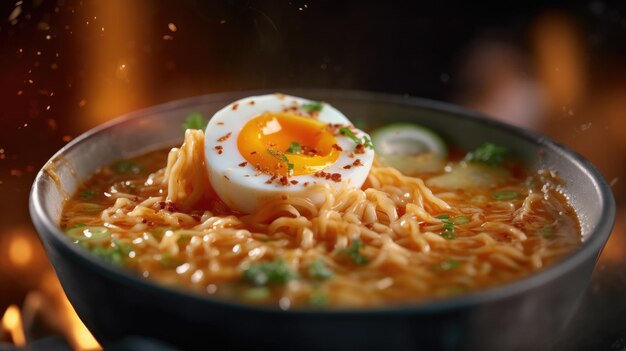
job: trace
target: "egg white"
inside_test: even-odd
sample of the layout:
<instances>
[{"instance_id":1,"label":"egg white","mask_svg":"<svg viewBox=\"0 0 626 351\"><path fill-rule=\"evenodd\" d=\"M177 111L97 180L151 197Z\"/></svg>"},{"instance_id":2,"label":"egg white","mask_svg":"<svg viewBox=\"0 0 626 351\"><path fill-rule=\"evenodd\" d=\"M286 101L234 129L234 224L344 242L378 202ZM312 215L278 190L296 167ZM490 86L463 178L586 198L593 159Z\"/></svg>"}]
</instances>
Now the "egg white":
<instances>
[{"instance_id":1,"label":"egg white","mask_svg":"<svg viewBox=\"0 0 626 351\"><path fill-rule=\"evenodd\" d=\"M247 161L240 153L237 143L240 131L248 121L266 112L281 112L286 108L313 102L307 99L280 94L270 94L243 98L228 105L213 115L205 131L205 162L211 184L217 194L231 209L247 213L255 213L267 198L288 194L296 194L315 184L326 183L333 187L361 187L368 175L374 158L374 151L364 147L364 153L351 155L356 145L348 136L336 135L337 144L343 149L336 162L324 170L325 173L341 173L341 181L337 182L318 177L313 174L290 176L289 181L296 180L297 184L282 185L277 181L266 183L272 175L261 173L248 163L243 167L239 165ZM316 118L321 122L348 126L352 123L339 111L327 103L323 103L323 107ZM362 138L368 134L352 127L356 137ZM360 159L362 166L343 169L347 165L352 165L356 159ZM221 151L215 148L221 146Z\"/></svg>"}]
</instances>

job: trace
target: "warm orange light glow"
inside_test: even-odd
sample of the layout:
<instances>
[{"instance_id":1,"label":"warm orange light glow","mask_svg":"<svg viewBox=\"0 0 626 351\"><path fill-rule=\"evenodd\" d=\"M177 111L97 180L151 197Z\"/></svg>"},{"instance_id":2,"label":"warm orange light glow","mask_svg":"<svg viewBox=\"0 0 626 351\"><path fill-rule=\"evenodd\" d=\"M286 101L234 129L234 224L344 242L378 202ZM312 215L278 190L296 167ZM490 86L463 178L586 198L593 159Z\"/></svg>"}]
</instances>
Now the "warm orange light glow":
<instances>
[{"instance_id":1,"label":"warm orange light glow","mask_svg":"<svg viewBox=\"0 0 626 351\"><path fill-rule=\"evenodd\" d=\"M10 240L8 247L8 255L10 262L14 265L19 267L27 265L31 260L33 256L33 250L32 245L28 238L23 235L15 235Z\"/></svg>"},{"instance_id":2,"label":"warm orange light glow","mask_svg":"<svg viewBox=\"0 0 626 351\"><path fill-rule=\"evenodd\" d=\"M101 347L79 318L69 301L63 293L62 302L65 315L65 319L69 322L69 336L75 349L82 350L89 350L100 349Z\"/></svg>"},{"instance_id":3,"label":"warm orange light glow","mask_svg":"<svg viewBox=\"0 0 626 351\"><path fill-rule=\"evenodd\" d=\"M543 16L535 23L532 38L535 53L538 72L541 82L546 91L546 99L553 113L565 109L566 114L561 113L556 115L567 115L568 110L578 103L585 93L586 79L584 52L576 23L566 15L560 14L548 14Z\"/></svg>"},{"instance_id":4,"label":"warm orange light glow","mask_svg":"<svg viewBox=\"0 0 626 351\"><path fill-rule=\"evenodd\" d=\"M92 127L118 115L140 106L143 95L147 90L143 79L148 63L140 63L142 53L150 48L142 44L147 41L141 37L143 26L147 27L145 15L146 11L139 2L120 0L85 2L85 6L89 6L90 12L97 13L97 27L107 29L99 35L90 40L87 47L88 74L86 95L80 103L88 117L80 120L86 128ZM76 24L84 27L85 23L81 22Z\"/></svg>"},{"instance_id":5,"label":"warm orange light glow","mask_svg":"<svg viewBox=\"0 0 626 351\"><path fill-rule=\"evenodd\" d=\"M25 337L23 329L22 319L20 311L18 307L14 305L10 305L5 312L1 323L3 328L11 334L12 340L15 345L19 347L25 346Z\"/></svg>"},{"instance_id":6,"label":"warm orange light glow","mask_svg":"<svg viewBox=\"0 0 626 351\"><path fill-rule=\"evenodd\" d=\"M59 318L67 333L66 337L69 339L74 349L79 350L99 350L101 347L80 319L64 293L60 284L54 272L50 272L42 278L41 285L41 289L52 297L57 305L56 307L59 313Z\"/></svg>"}]
</instances>

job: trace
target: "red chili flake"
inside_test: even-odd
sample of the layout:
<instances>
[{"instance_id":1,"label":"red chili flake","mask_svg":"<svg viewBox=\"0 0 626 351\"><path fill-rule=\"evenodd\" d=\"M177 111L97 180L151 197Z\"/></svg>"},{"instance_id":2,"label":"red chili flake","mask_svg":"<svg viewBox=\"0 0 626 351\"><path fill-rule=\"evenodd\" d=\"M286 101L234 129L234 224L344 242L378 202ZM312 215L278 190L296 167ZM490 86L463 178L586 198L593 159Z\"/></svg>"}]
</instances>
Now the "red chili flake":
<instances>
[{"instance_id":1,"label":"red chili flake","mask_svg":"<svg viewBox=\"0 0 626 351\"><path fill-rule=\"evenodd\" d=\"M234 105L233 103L232 110L235 111L236 111L239 105L239 103L235 103Z\"/></svg>"},{"instance_id":2,"label":"red chili flake","mask_svg":"<svg viewBox=\"0 0 626 351\"><path fill-rule=\"evenodd\" d=\"M249 175L247 174L245 175L243 176L245 177L249 177Z\"/></svg>"},{"instance_id":3,"label":"red chili flake","mask_svg":"<svg viewBox=\"0 0 626 351\"><path fill-rule=\"evenodd\" d=\"M232 134L232 132L231 132L227 133L227 134L223 136L216 140L219 142L223 142L227 140Z\"/></svg>"},{"instance_id":4,"label":"red chili flake","mask_svg":"<svg viewBox=\"0 0 626 351\"><path fill-rule=\"evenodd\" d=\"M363 166L363 164L360 159L356 159L353 163L352 165L356 167L357 166Z\"/></svg>"},{"instance_id":5,"label":"red chili flake","mask_svg":"<svg viewBox=\"0 0 626 351\"><path fill-rule=\"evenodd\" d=\"M253 155L257 153L256 151L253 151L249 154Z\"/></svg>"},{"instance_id":6,"label":"red chili flake","mask_svg":"<svg viewBox=\"0 0 626 351\"><path fill-rule=\"evenodd\" d=\"M254 105L255 103L255 101L253 100L251 100L247 103L250 105Z\"/></svg>"},{"instance_id":7,"label":"red chili flake","mask_svg":"<svg viewBox=\"0 0 626 351\"><path fill-rule=\"evenodd\" d=\"M221 155L223 151L223 147L219 145L217 146L215 146L214 149L217 150L218 155Z\"/></svg>"},{"instance_id":8,"label":"red chili flake","mask_svg":"<svg viewBox=\"0 0 626 351\"><path fill-rule=\"evenodd\" d=\"M227 180L230 180L228 176L224 175L223 177Z\"/></svg>"},{"instance_id":9,"label":"red chili flake","mask_svg":"<svg viewBox=\"0 0 626 351\"><path fill-rule=\"evenodd\" d=\"M282 176L280 179L280 181L281 185L285 186L288 185L288 178L286 176Z\"/></svg>"},{"instance_id":10,"label":"red chili flake","mask_svg":"<svg viewBox=\"0 0 626 351\"><path fill-rule=\"evenodd\" d=\"M337 144L333 144L332 147L333 148L337 150L338 151L343 151L343 149Z\"/></svg>"},{"instance_id":11,"label":"red chili flake","mask_svg":"<svg viewBox=\"0 0 626 351\"><path fill-rule=\"evenodd\" d=\"M297 180L293 180L289 182L292 184L295 185L299 183Z\"/></svg>"},{"instance_id":12,"label":"red chili flake","mask_svg":"<svg viewBox=\"0 0 626 351\"><path fill-rule=\"evenodd\" d=\"M341 177L342 177L340 173L333 173L331 176L331 180L336 181L334 182L339 182L341 181Z\"/></svg>"},{"instance_id":13,"label":"red chili flake","mask_svg":"<svg viewBox=\"0 0 626 351\"><path fill-rule=\"evenodd\" d=\"M224 122L217 122L218 125L224 125Z\"/></svg>"},{"instance_id":14,"label":"red chili flake","mask_svg":"<svg viewBox=\"0 0 626 351\"><path fill-rule=\"evenodd\" d=\"M357 154L363 154L365 153L365 149L363 144L359 144L355 147L355 151L353 151Z\"/></svg>"},{"instance_id":15,"label":"red chili flake","mask_svg":"<svg viewBox=\"0 0 626 351\"><path fill-rule=\"evenodd\" d=\"M240 167L245 167L246 166L248 162L244 162L246 161L243 162L237 165Z\"/></svg>"},{"instance_id":16,"label":"red chili flake","mask_svg":"<svg viewBox=\"0 0 626 351\"><path fill-rule=\"evenodd\" d=\"M165 209L166 205L167 204L163 201L160 201L156 204L160 207L161 211L163 209Z\"/></svg>"},{"instance_id":17,"label":"red chili flake","mask_svg":"<svg viewBox=\"0 0 626 351\"><path fill-rule=\"evenodd\" d=\"M166 205L166 210L170 212L178 212L178 209L174 203L170 201L168 201L164 204Z\"/></svg>"},{"instance_id":18,"label":"red chili flake","mask_svg":"<svg viewBox=\"0 0 626 351\"><path fill-rule=\"evenodd\" d=\"M306 182L302 184L304 185L302 186L307 187L309 183L309 182Z\"/></svg>"},{"instance_id":19,"label":"red chili flake","mask_svg":"<svg viewBox=\"0 0 626 351\"><path fill-rule=\"evenodd\" d=\"M342 168L344 169L348 169L352 168L352 165L347 165Z\"/></svg>"}]
</instances>

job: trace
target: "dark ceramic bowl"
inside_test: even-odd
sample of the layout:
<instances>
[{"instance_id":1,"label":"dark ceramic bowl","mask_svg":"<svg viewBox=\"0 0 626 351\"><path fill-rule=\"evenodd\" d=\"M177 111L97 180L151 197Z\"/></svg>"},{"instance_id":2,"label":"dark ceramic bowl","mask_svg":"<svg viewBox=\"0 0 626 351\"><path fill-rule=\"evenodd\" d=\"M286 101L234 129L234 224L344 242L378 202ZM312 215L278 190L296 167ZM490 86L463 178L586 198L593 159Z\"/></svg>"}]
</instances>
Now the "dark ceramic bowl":
<instances>
[{"instance_id":1,"label":"dark ceramic bowl","mask_svg":"<svg viewBox=\"0 0 626 351\"><path fill-rule=\"evenodd\" d=\"M320 90L295 90L288 93L331 103L353 120L374 126L383 123L406 121L418 123L437 131L450 143L469 150L486 141L507 146L531 167L555 170L566 182L563 190L580 219L584 241L580 249L545 270L506 285L445 300L375 309L316 311L293 310L287 311L220 301L162 286L103 262L71 242L57 227L64 200L99 167L119 159L180 143L183 135L180 125L189 113L199 111L208 117L233 100L266 92L247 92L216 94L176 101L130 114L85 133L59 151L38 174L31 193L30 208L33 221L67 295L81 318L101 344L107 347L128 336L150 337L184 349L265 349L408 350L455 349L482 350L539 350L551 347L574 312L586 288L596 261L611 232L615 215L615 204L610 188L597 170L581 156L541 135L490 120L452 105L409 97L350 91ZM59 177L52 177L47 170L54 170Z\"/></svg>"}]
</instances>

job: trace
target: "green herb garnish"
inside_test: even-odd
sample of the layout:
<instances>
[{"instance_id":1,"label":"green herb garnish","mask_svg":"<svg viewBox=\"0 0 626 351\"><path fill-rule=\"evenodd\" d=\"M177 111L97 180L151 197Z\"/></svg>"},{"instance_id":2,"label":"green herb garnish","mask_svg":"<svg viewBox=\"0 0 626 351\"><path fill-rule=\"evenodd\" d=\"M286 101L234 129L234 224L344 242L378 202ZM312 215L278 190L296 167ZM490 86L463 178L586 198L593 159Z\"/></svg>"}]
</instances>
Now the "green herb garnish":
<instances>
[{"instance_id":1,"label":"green herb garnish","mask_svg":"<svg viewBox=\"0 0 626 351\"><path fill-rule=\"evenodd\" d=\"M367 264L369 260L364 256L360 253L360 249L366 247L358 238L353 240L351 247L341 250L340 254L347 256L353 260L357 265L362 265Z\"/></svg>"},{"instance_id":2,"label":"green herb garnish","mask_svg":"<svg viewBox=\"0 0 626 351\"><path fill-rule=\"evenodd\" d=\"M348 137L354 142L358 145L363 145L363 146L368 148L373 149L373 144L370 139L369 137L365 136L361 139L358 138L350 129L346 127L343 127L339 129L340 134L344 135Z\"/></svg>"},{"instance_id":3,"label":"green herb garnish","mask_svg":"<svg viewBox=\"0 0 626 351\"><path fill-rule=\"evenodd\" d=\"M291 270L291 269L282 259L278 258L273 261L268 261L255 264L252 265L243 271L243 279L255 285L260 286L266 285L270 283L284 284L293 279L297 279L297 274Z\"/></svg>"},{"instance_id":4,"label":"green herb garnish","mask_svg":"<svg viewBox=\"0 0 626 351\"><path fill-rule=\"evenodd\" d=\"M270 149L267 149L268 153L269 153L277 159L282 162L285 162L287 165L288 170L291 171L294 169L294 165L293 163L289 163L289 159L286 156L286 155L279 153Z\"/></svg>"},{"instance_id":5,"label":"green herb garnish","mask_svg":"<svg viewBox=\"0 0 626 351\"><path fill-rule=\"evenodd\" d=\"M288 163L289 161L286 155L279 153L270 149L267 149L268 153L275 157L277 159L282 162Z\"/></svg>"},{"instance_id":6,"label":"green herb garnish","mask_svg":"<svg viewBox=\"0 0 626 351\"><path fill-rule=\"evenodd\" d=\"M550 239L554 238L554 233L548 228L543 228L540 233L543 238Z\"/></svg>"},{"instance_id":7,"label":"green herb garnish","mask_svg":"<svg viewBox=\"0 0 626 351\"><path fill-rule=\"evenodd\" d=\"M301 151L301 144L297 142L293 141L295 142L291 142L291 144L289 148L285 151L286 153L297 154Z\"/></svg>"},{"instance_id":8,"label":"green herb garnish","mask_svg":"<svg viewBox=\"0 0 626 351\"><path fill-rule=\"evenodd\" d=\"M331 278L334 276L334 272L329 268L321 258L317 258L309 267L309 277L320 280L326 280Z\"/></svg>"},{"instance_id":9,"label":"green herb garnish","mask_svg":"<svg viewBox=\"0 0 626 351\"><path fill-rule=\"evenodd\" d=\"M204 130L209 122L207 120L203 118L202 114L198 112L196 112L189 115L188 116L182 126L183 130L191 129L195 129Z\"/></svg>"},{"instance_id":10,"label":"green herb garnish","mask_svg":"<svg viewBox=\"0 0 626 351\"><path fill-rule=\"evenodd\" d=\"M451 259L448 260L443 262L442 262L439 264L438 269L441 271L450 271L456 269L460 266L460 264L457 260Z\"/></svg>"},{"instance_id":11,"label":"green herb garnish","mask_svg":"<svg viewBox=\"0 0 626 351\"><path fill-rule=\"evenodd\" d=\"M512 200L517 199L522 195L518 192L514 191L501 191L492 194L491 197L496 200Z\"/></svg>"},{"instance_id":12,"label":"green herb garnish","mask_svg":"<svg viewBox=\"0 0 626 351\"><path fill-rule=\"evenodd\" d=\"M110 236L110 232L106 227L98 226L86 226L83 224L78 224L66 231L67 236L73 240L82 241L96 241Z\"/></svg>"},{"instance_id":13,"label":"green herb garnish","mask_svg":"<svg viewBox=\"0 0 626 351\"><path fill-rule=\"evenodd\" d=\"M325 293L317 291L317 292L312 293L309 298L309 304L315 307L324 307L328 305L330 301L328 296Z\"/></svg>"},{"instance_id":14,"label":"green herb garnish","mask_svg":"<svg viewBox=\"0 0 626 351\"><path fill-rule=\"evenodd\" d=\"M91 199L98 194L98 192L93 190L86 190L82 192L81 193L80 195L82 199L87 200Z\"/></svg>"},{"instance_id":15,"label":"green herb garnish","mask_svg":"<svg viewBox=\"0 0 626 351\"><path fill-rule=\"evenodd\" d=\"M111 247L107 248L99 246L96 247L91 250L94 255L106 261L119 266L125 266L125 259L132 250L132 245L127 243L122 242L118 240L114 240Z\"/></svg>"},{"instance_id":16,"label":"green herb garnish","mask_svg":"<svg viewBox=\"0 0 626 351\"><path fill-rule=\"evenodd\" d=\"M245 299L252 300L264 300L270 297L271 293L270 289L268 287L262 286L259 286L251 288L245 290L242 295Z\"/></svg>"},{"instance_id":17,"label":"green herb garnish","mask_svg":"<svg viewBox=\"0 0 626 351\"><path fill-rule=\"evenodd\" d=\"M467 217L463 216L458 216L454 218L454 224L459 225L461 225L469 223L470 221Z\"/></svg>"},{"instance_id":18,"label":"green herb garnish","mask_svg":"<svg viewBox=\"0 0 626 351\"><path fill-rule=\"evenodd\" d=\"M133 161L127 160L120 160L113 164L112 168L116 173L121 174L126 174L130 173L137 174L141 171L142 166L138 163Z\"/></svg>"},{"instance_id":19,"label":"green herb garnish","mask_svg":"<svg viewBox=\"0 0 626 351\"><path fill-rule=\"evenodd\" d=\"M454 223L451 219L450 215L448 214L442 214L435 217L439 219L440 219L443 225L443 231L439 234L443 237L447 239L453 239L456 237L455 232Z\"/></svg>"},{"instance_id":20,"label":"green herb garnish","mask_svg":"<svg viewBox=\"0 0 626 351\"><path fill-rule=\"evenodd\" d=\"M311 102L309 103L305 103L301 105L301 108L310 114L316 112L318 113L322 111L323 107L323 103L321 102Z\"/></svg>"},{"instance_id":21,"label":"green herb garnish","mask_svg":"<svg viewBox=\"0 0 626 351\"><path fill-rule=\"evenodd\" d=\"M497 146L491 143L484 143L472 152L468 153L466 156L466 160L473 162L483 163L487 165L492 166L499 165L504 159L504 158L509 152L507 148L503 147Z\"/></svg>"}]
</instances>

